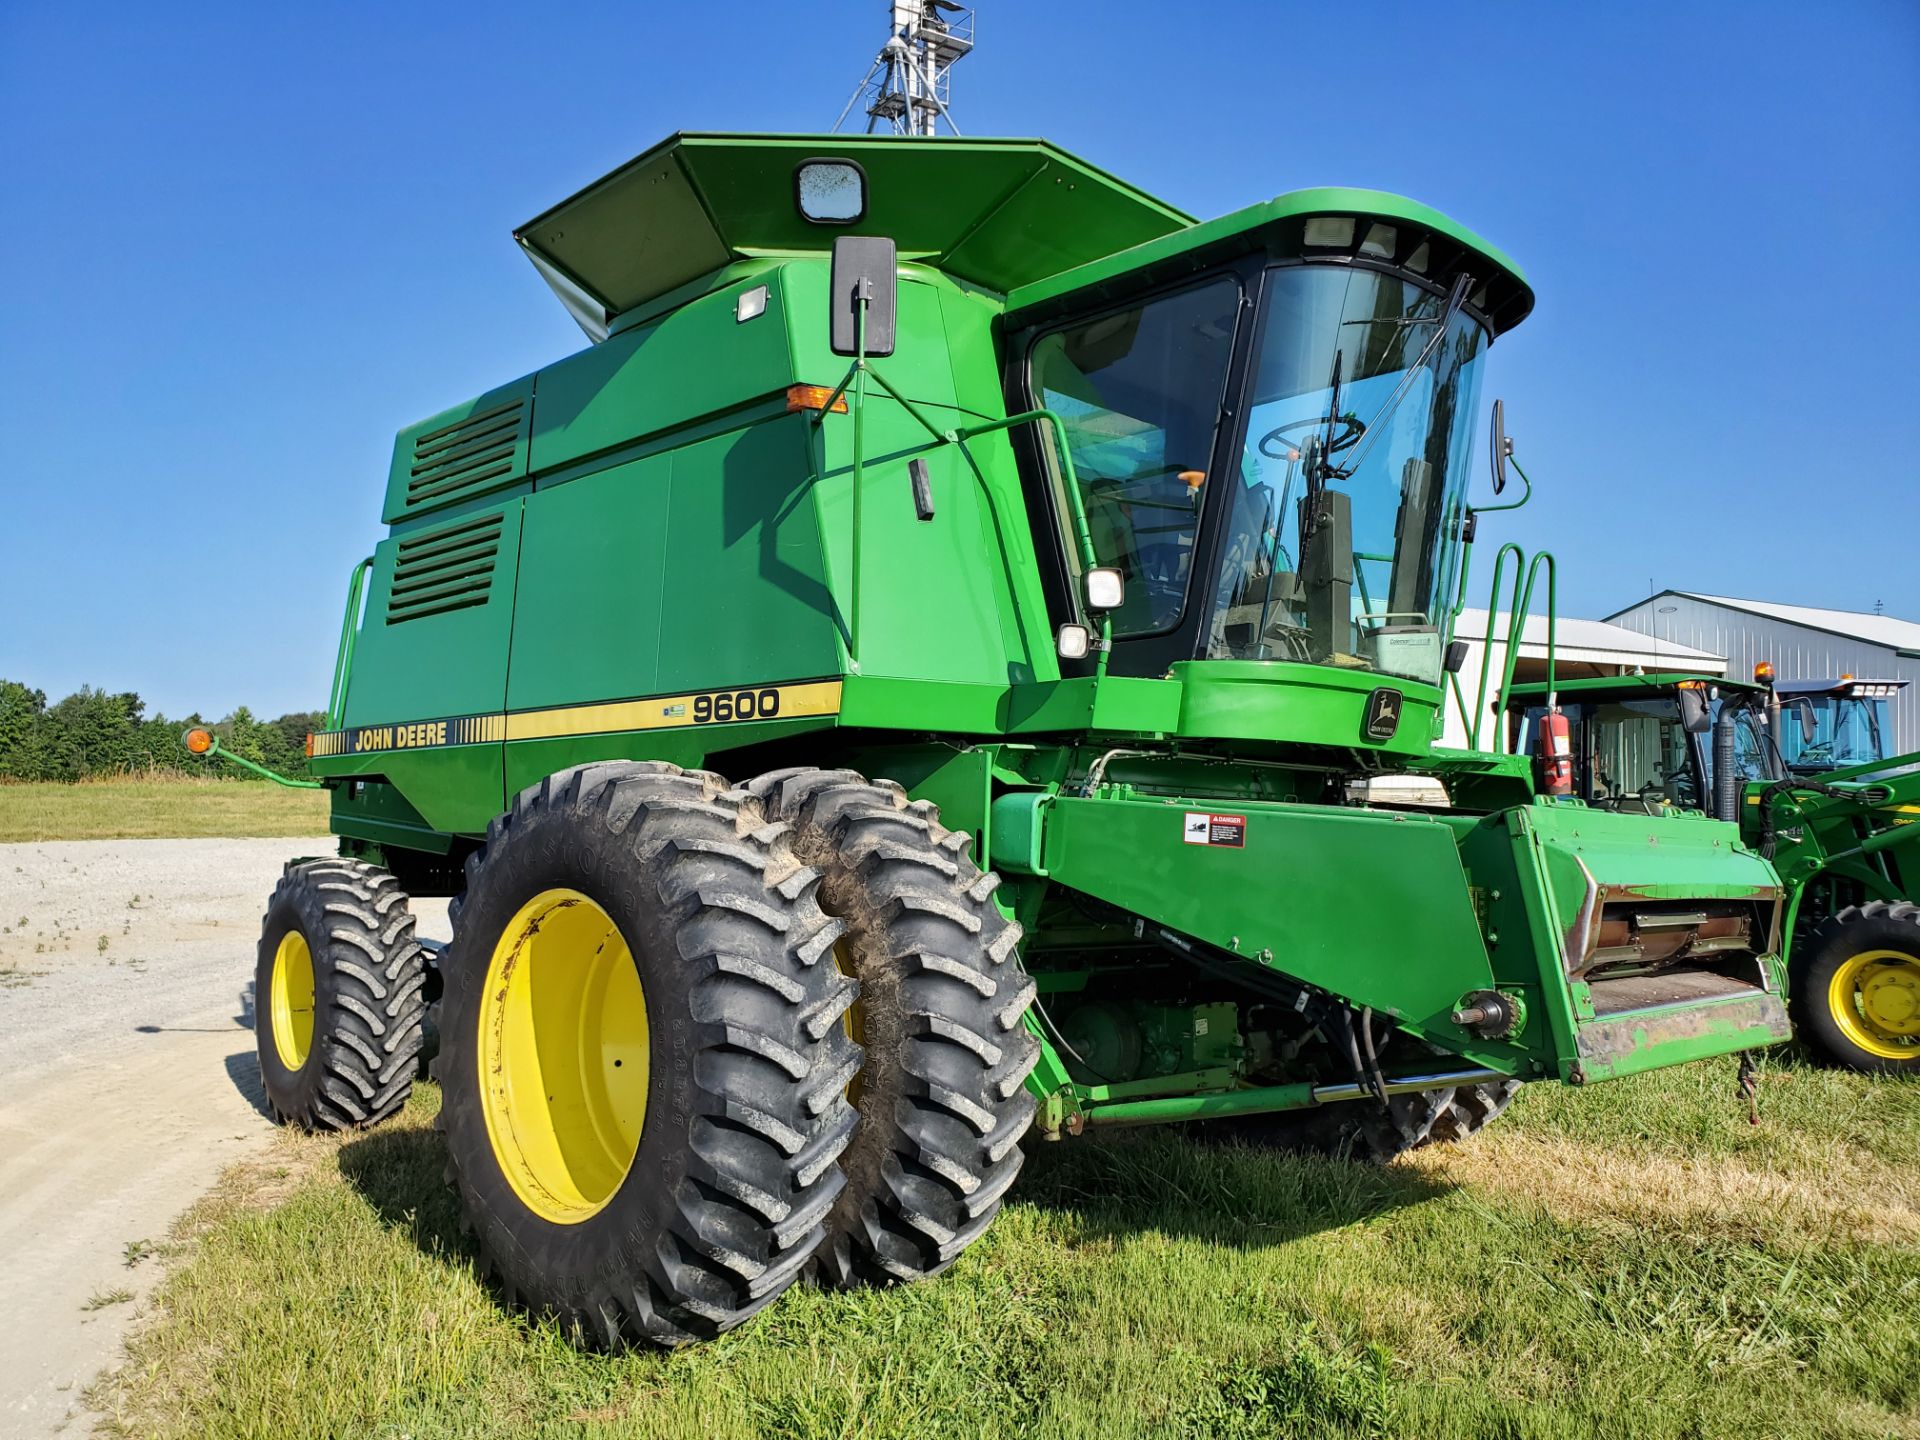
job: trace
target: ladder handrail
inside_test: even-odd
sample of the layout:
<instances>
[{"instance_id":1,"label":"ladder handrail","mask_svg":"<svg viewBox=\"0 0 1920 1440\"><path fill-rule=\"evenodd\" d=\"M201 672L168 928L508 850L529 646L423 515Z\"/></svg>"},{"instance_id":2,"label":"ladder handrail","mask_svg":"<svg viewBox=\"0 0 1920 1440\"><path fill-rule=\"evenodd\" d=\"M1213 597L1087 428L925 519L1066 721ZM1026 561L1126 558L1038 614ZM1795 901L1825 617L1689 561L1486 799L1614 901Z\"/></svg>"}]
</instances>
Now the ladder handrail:
<instances>
[{"instance_id":1,"label":"ladder handrail","mask_svg":"<svg viewBox=\"0 0 1920 1440\"><path fill-rule=\"evenodd\" d=\"M1537 551L1522 576L1521 563L1526 561L1525 551L1515 542L1505 542L1496 554L1488 609L1484 652L1479 675L1474 712L1469 727L1469 749L1479 749L1480 726L1486 712L1486 684L1494 657L1496 618L1499 607L1501 581L1508 552L1513 553L1515 564L1503 654L1502 677L1494 708L1503 716L1507 708L1526 617L1530 611L1532 595L1542 562L1547 566L1547 684L1550 704L1556 691L1557 562L1551 551Z\"/></svg>"}]
</instances>

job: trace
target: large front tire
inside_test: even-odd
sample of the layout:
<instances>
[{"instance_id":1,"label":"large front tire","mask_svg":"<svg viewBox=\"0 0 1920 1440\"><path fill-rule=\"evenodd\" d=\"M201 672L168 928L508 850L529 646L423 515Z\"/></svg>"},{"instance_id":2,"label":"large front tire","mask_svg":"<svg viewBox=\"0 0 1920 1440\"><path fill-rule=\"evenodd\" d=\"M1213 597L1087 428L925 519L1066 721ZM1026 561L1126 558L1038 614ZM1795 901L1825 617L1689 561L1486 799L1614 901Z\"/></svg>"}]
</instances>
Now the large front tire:
<instances>
[{"instance_id":1,"label":"large front tire","mask_svg":"<svg viewBox=\"0 0 1920 1440\"><path fill-rule=\"evenodd\" d=\"M1819 925L1792 957L1789 974L1796 1029L1820 1057L1836 1065L1872 1074L1920 1074L1920 906L1907 902L1876 901L1846 909Z\"/></svg>"},{"instance_id":2,"label":"large front tire","mask_svg":"<svg viewBox=\"0 0 1920 1440\"><path fill-rule=\"evenodd\" d=\"M555 1316L579 1338L611 1348L625 1343L686 1344L737 1326L779 1295L811 1258L843 1181L835 1164L855 1121L843 1092L860 1059L841 1022L858 989L831 961L841 929L814 901L818 875L793 856L785 825L769 824L752 798L712 775L653 763L609 762L564 771L520 793L468 866L468 887L446 958L438 1079L451 1174L484 1256L510 1303Z\"/></svg>"},{"instance_id":3,"label":"large front tire","mask_svg":"<svg viewBox=\"0 0 1920 1440\"><path fill-rule=\"evenodd\" d=\"M322 859L288 866L268 903L257 955L254 1002L258 1057L267 1104L279 1121L312 1131L338 1131L371 1125L397 1112L407 1101L423 1041L425 954L416 940L407 896L390 874L376 867L347 859Z\"/></svg>"},{"instance_id":4,"label":"large front tire","mask_svg":"<svg viewBox=\"0 0 1920 1440\"><path fill-rule=\"evenodd\" d=\"M1038 1057L1038 1045L1023 1024L1035 991L1015 952L1021 931L991 901L998 877L980 871L970 857L968 836L945 829L930 802L911 802L893 782L870 782L855 772L795 769L771 773L749 783L770 814L793 822L796 853L822 871L822 904L847 926L836 961L859 980L862 992L849 1018L866 1052L854 1093L860 1122L841 1162L848 1187L828 1217L816 1272L832 1287L915 1281L941 1273L987 1229L1022 1167L1019 1141L1030 1125L1036 1102L1023 1086Z\"/></svg>"}]
</instances>

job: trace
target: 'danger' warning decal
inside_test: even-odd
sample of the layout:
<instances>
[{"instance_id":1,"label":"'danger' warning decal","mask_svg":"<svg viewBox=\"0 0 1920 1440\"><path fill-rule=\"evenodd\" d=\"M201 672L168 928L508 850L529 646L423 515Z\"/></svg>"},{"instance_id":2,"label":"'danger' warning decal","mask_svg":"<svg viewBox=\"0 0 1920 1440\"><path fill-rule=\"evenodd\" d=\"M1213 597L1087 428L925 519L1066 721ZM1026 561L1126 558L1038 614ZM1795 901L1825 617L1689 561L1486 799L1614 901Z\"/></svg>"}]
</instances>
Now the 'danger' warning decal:
<instances>
[{"instance_id":1,"label":"'danger' warning decal","mask_svg":"<svg viewBox=\"0 0 1920 1440\"><path fill-rule=\"evenodd\" d=\"M1245 844L1246 816L1201 812L1186 812L1184 816L1183 840L1189 844L1243 848Z\"/></svg>"}]
</instances>

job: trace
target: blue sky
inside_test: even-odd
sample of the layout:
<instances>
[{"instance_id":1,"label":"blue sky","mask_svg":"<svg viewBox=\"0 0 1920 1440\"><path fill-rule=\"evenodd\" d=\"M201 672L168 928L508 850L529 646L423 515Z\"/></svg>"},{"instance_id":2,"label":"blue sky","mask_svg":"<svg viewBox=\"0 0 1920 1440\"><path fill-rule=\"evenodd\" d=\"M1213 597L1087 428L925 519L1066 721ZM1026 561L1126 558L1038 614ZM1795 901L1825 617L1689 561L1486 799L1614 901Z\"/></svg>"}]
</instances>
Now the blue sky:
<instances>
[{"instance_id":1,"label":"blue sky","mask_svg":"<svg viewBox=\"0 0 1920 1440\"><path fill-rule=\"evenodd\" d=\"M832 123L885 32L882 0L748 6L723 34L710 5L96 5L0 0L0 602L0 673L61 695L83 683L137 690L166 712L302 709L323 704L348 568L372 546L393 433L401 426L579 347L580 335L509 241L513 225L678 128L820 131ZM1307 184L1352 184L1401 191L1447 211L1520 258L1541 296L1534 317L1494 348L1487 393L1502 395L1539 498L1481 533L1559 550L1566 612L1603 615L1662 585L1920 617L1920 439L1909 349L1920 315L1910 256L1920 216L1920 6L1889 3L1634 5L1019 4L981 0L980 51L956 71L956 116L970 133L1042 134L1203 217Z\"/></svg>"}]
</instances>

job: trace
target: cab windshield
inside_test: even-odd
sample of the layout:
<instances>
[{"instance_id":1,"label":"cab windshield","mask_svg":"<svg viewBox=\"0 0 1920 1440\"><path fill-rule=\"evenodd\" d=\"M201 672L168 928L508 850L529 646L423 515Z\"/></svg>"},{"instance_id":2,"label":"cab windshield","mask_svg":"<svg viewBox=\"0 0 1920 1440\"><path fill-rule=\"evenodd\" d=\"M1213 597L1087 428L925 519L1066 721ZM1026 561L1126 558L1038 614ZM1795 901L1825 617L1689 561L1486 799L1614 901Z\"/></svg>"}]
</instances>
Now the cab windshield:
<instances>
[{"instance_id":1,"label":"cab windshield","mask_svg":"<svg viewBox=\"0 0 1920 1440\"><path fill-rule=\"evenodd\" d=\"M1885 757L1882 741L1885 702L1880 700L1827 695L1782 697L1780 739L1783 759L1791 769L1801 772L1814 772L1874 762Z\"/></svg>"},{"instance_id":2,"label":"cab windshield","mask_svg":"<svg viewBox=\"0 0 1920 1440\"><path fill-rule=\"evenodd\" d=\"M1209 603L1205 653L1211 658L1304 660L1440 684L1446 615L1453 596L1460 546L1448 543L1461 518L1486 332L1443 293L1359 266L1290 265L1268 272L1244 438L1234 471L1205 481L1228 490L1229 530Z\"/></svg>"}]
</instances>

